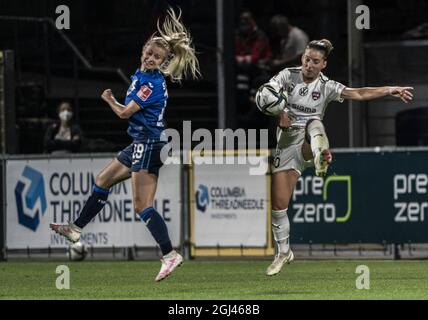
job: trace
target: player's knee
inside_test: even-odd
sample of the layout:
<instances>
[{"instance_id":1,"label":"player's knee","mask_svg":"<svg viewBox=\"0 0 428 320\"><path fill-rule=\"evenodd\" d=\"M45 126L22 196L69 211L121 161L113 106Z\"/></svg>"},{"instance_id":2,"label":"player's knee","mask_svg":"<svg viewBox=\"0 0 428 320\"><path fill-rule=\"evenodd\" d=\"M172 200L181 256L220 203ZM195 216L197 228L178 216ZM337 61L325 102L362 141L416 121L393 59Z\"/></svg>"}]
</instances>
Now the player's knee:
<instances>
[{"instance_id":1,"label":"player's knee","mask_svg":"<svg viewBox=\"0 0 428 320\"><path fill-rule=\"evenodd\" d=\"M280 211L284 210L288 208L288 201L276 201L272 202L272 210L276 211Z\"/></svg>"},{"instance_id":2,"label":"player's knee","mask_svg":"<svg viewBox=\"0 0 428 320\"><path fill-rule=\"evenodd\" d=\"M99 187L108 189L110 187L108 183L108 178L105 173L101 172L96 176L95 181L96 185Z\"/></svg>"},{"instance_id":3,"label":"player's knee","mask_svg":"<svg viewBox=\"0 0 428 320\"><path fill-rule=\"evenodd\" d=\"M279 193L277 190L273 189L272 192L271 202L272 206L272 210L277 210L275 211L287 209L289 204L289 198L287 195Z\"/></svg>"}]
</instances>

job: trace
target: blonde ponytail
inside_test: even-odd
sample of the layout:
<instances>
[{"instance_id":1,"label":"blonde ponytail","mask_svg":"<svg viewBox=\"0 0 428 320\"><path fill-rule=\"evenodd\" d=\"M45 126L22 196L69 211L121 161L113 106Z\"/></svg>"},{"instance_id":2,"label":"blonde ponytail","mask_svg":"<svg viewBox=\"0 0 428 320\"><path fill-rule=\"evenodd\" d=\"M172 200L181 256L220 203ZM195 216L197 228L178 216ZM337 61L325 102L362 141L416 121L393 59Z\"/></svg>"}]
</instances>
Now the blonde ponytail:
<instances>
[{"instance_id":1,"label":"blonde ponytail","mask_svg":"<svg viewBox=\"0 0 428 320\"><path fill-rule=\"evenodd\" d=\"M164 62L160 67L160 70L174 82L179 82L184 78L188 78L190 75L193 79L200 77L199 63L192 45L192 40L189 33L180 20L181 16L181 9L177 17L173 10L170 7L167 12L167 15L161 27L158 20L157 26L158 32L160 36L154 36L146 43L146 47L150 43L155 43L165 49L168 53L168 55Z\"/></svg>"}]
</instances>

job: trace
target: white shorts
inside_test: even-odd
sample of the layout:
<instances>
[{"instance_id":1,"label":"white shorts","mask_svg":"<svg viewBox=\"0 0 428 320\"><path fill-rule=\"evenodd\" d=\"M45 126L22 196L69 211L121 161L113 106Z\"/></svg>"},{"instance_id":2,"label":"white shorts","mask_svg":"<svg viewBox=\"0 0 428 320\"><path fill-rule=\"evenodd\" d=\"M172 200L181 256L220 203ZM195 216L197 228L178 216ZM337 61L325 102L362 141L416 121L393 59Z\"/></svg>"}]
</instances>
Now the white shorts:
<instances>
[{"instance_id":1,"label":"white shorts","mask_svg":"<svg viewBox=\"0 0 428 320\"><path fill-rule=\"evenodd\" d=\"M293 169L297 171L301 175L306 168L315 166L314 165L313 159L306 161L304 160L302 152L302 146L305 140L305 128L298 129L286 130L284 131L278 128L277 133L277 146L274 154L273 163L271 169L271 173Z\"/></svg>"}]
</instances>

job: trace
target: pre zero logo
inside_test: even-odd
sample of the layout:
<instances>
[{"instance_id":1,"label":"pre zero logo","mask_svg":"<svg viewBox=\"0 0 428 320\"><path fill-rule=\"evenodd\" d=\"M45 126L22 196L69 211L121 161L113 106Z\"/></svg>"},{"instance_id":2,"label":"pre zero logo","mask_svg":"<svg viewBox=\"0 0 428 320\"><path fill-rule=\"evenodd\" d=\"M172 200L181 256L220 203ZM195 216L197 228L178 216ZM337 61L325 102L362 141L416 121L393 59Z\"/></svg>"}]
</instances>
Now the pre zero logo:
<instances>
[{"instance_id":1,"label":"pre zero logo","mask_svg":"<svg viewBox=\"0 0 428 320\"><path fill-rule=\"evenodd\" d=\"M352 195L351 176L329 176L324 180L319 177L306 176L300 178L297 183L293 196L293 200L296 201L292 206L295 211L293 218L293 223L319 223L317 222L330 223L338 222L346 223L350 219L352 211Z\"/></svg>"},{"instance_id":2,"label":"pre zero logo","mask_svg":"<svg viewBox=\"0 0 428 320\"><path fill-rule=\"evenodd\" d=\"M29 182L18 181L15 188L15 194L18 216L18 222L22 225L36 232L36 230L40 222L40 218L46 211L47 206L46 202L45 189L43 175L38 171L28 166L26 166L23 171L22 176L30 180L28 189L26 188ZM41 203L36 209L37 202ZM33 214L32 212L35 207L36 210ZM26 189L25 195L24 193L24 189Z\"/></svg>"}]
</instances>

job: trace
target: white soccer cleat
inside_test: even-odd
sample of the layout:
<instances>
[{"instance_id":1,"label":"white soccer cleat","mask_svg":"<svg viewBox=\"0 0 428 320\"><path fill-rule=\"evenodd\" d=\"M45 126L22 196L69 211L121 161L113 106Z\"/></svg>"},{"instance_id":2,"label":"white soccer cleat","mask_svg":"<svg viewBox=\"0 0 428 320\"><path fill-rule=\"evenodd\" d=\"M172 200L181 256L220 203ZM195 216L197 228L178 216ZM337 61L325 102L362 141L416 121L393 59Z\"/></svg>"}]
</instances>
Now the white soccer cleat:
<instances>
[{"instance_id":1,"label":"white soccer cleat","mask_svg":"<svg viewBox=\"0 0 428 320\"><path fill-rule=\"evenodd\" d=\"M183 262L183 257L178 253L174 250L162 257L161 261L162 263L161 268L158 274L155 279L155 281L160 281L164 279L170 275L174 270L176 267L180 266Z\"/></svg>"},{"instance_id":2,"label":"white soccer cleat","mask_svg":"<svg viewBox=\"0 0 428 320\"><path fill-rule=\"evenodd\" d=\"M285 253L280 253L276 255L274 260L271 265L267 268L266 275L268 276L272 276L278 274L281 270L283 266L285 263L290 264L294 259L294 255L291 249L289 249L288 253L284 254Z\"/></svg>"},{"instance_id":3,"label":"white soccer cleat","mask_svg":"<svg viewBox=\"0 0 428 320\"><path fill-rule=\"evenodd\" d=\"M314 161L315 166L315 170L316 176L322 176L322 177L326 176L328 168L332 161L332 155L329 149L326 149L316 154Z\"/></svg>"},{"instance_id":4,"label":"white soccer cleat","mask_svg":"<svg viewBox=\"0 0 428 320\"><path fill-rule=\"evenodd\" d=\"M72 223L68 222L70 223L64 225L54 224L52 223L49 225L52 230L61 235L71 242L74 243L78 242L80 238L82 230L78 227Z\"/></svg>"}]
</instances>

